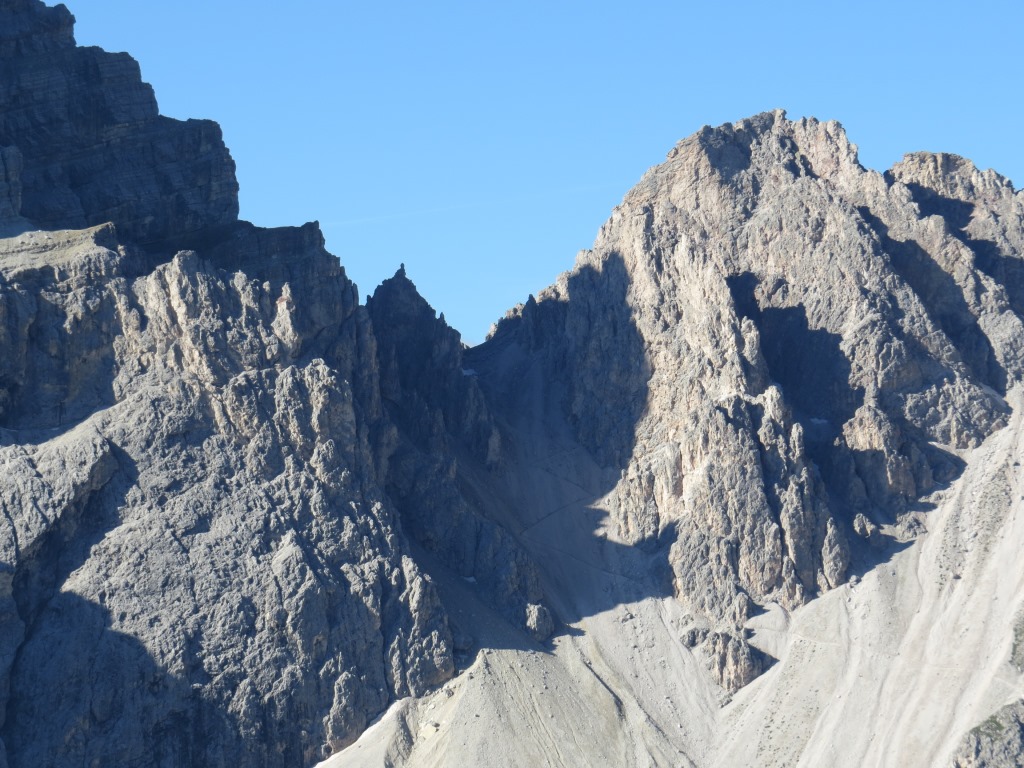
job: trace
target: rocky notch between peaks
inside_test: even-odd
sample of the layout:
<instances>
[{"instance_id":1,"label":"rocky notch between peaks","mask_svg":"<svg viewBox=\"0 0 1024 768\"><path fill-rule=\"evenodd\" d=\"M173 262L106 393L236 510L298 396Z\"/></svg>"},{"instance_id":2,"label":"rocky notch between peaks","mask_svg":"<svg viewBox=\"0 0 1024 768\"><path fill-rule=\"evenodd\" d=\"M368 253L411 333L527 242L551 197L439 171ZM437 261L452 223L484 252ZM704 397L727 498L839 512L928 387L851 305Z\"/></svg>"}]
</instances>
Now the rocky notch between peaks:
<instances>
[{"instance_id":1,"label":"rocky notch between peaks","mask_svg":"<svg viewBox=\"0 0 1024 768\"><path fill-rule=\"evenodd\" d=\"M238 220L235 169L215 123L164 119L130 56L75 47L68 9L32 0L0 0L0 390L0 764L306 765L347 746L393 701L428 693L474 660L494 631L461 608L462 589L492 608L506 645L536 650L619 605L670 595L686 612L674 630L725 694L748 685L774 661L748 637L751 618L774 605L791 612L883 560L925 526L921 498L958 478L965 453L1010 420L1006 394L1024 374L1024 198L1004 179L952 155L912 154L883 176L863 169L841 126L772 113L698 133L681 143L629 193L571 272L504 318L487 342L470 350L418 294L402 267L364 305L315 225L266 230ZM978 731L964 748L976 757L1008 750Z\"/></svg>"}]
</instances>

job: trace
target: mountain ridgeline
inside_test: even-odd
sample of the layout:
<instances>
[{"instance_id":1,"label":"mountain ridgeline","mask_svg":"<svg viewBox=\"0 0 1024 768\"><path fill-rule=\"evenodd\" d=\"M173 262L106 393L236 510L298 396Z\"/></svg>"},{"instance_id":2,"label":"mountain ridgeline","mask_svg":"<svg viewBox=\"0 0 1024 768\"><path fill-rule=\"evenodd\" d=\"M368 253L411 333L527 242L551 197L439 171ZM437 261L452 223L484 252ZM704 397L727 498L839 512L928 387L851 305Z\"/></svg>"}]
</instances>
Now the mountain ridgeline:
<instances>
[{"instance_id":1,"label":"mountain ridgeline","mask_svg":"<svg viewBox=\"0 0 1024 768\"><path fill-rule=\"evenodd\" d=\"M750 631L760 616L794 612L884 564L924 534L933 499L959 481L974 450L1014 420L1010 395L1024 376L1024 197L1005 179L952 154L911 154L884 175L864 169L840 125L770 113L697 133L680 143L629 192L571 271L501 319L485 343L470 349L418 294L403 267L364 304L315 224L266 230L239 220L234 165L215 122L164 118L131 57L75 45L71 12L33 0L0 0L0 667L0 765L311 765L351 745L398 699L430 695L499 649L558 656L563 641L582 642L590 620L645 601L672 606L671 645L689 664L686 681L726 704L782 658ZM716 735L670 737L660 725L642 738L650 764L713 764ZM999 765L1019 716L1006 709L1000 727L963 733L963 765ZM409 728L386 759L413 766L417 733ZM642 697L605 682L622 718Z\"/></svg>"}]
</instances>

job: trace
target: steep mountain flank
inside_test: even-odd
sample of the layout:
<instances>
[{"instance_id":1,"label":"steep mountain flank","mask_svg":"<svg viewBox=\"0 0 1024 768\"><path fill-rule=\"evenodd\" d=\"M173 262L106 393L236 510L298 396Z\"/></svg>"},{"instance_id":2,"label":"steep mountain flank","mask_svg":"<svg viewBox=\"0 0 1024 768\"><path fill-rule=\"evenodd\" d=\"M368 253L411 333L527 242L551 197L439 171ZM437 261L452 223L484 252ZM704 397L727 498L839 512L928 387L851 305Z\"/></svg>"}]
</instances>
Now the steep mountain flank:
<instances>
[{"instance_id":1,"label":"steep mountain flank","mask_svg":"<svg viewBox=\"0 0 1024 768\"><path fill-rule=\"evenodd\" d=\"M398 450L432 428L432 412L410 409L399 433L383 405L396 382L379 376L377 343L370 317L315 224L266 231L238 221L233 165L214 123L163 119L130 57L74 47L68 10L28 0L0 2L0 145L5 146L0 271L0 462L7 470L0 486L0 764L306 765L349 743L393 699L422 693L453 674L452 632L431 580L417 566L388 488L414 489ZM501 579L502 596L518 626L547 613L522 557L521 570ZM493 529L481 550L503 563L512 544ZM457 358L441 358L436 374L462 377Z\"/></svg>"},{"instance_id":2,"label":"steep mountain flank","mask_svg":"<svg viewBox=\"0 0 1024 768\"><path fill-rule=\"evenodd\" d=\"M380 408L370 326L336 260L317 250L305 254L311 279L275 287L215 269L188 251L147 275L127 280L121 266L131 257L110 248L110 228L53 234L54 245L34 243L41 233L7 241L1 264L9 336L52 342L32 348L25 369L9 372L11 398L2 435L5 598L4 637L20 639L7 645L4 738L10 765L86 762L195 764L304 764L352 739L392 697L422 692L452 672L451 635L432 587L412 561L378 472L393 436ZM18 269L23 259L63 263L55 278L53 267ZM291 301L289 286L330 301Z\"/></svg>"},{"instance_id":3,"label":"steep mountain flank","mask_svg":"<svg viewBox=\"0 0 1024 768\"><path fill-rule=\"evenodd\" d=\"M473 355L487 356L489 346L516 346L542 361L547 382L565 381L565 410L579 440L598 460L622 473L607 504L624 543L669 539L674 591L696 618L691 641L708 643L719 678L732 690L748 682L762 665L746 651L741 628L759 607L774 601L789 610L846 581L853 542L890 523L917 525L906 513L920 497L956 477L962 465L955 451L975 446L1004 423L1008 409L999 393L1020 379L1023 327L1009 290L991 277L999 269L1010 275L1019 263L1020 199L1003 179L978 173L964 160L937 159L970 180L946 183L976 206L1011 212L995 242L969 234L989 231L982 218L950 222L923 211L932 156L910 156L886 179L857 165L855 150L836 123L791 122L779 112L700 133L682 142L630 192L573 271L501 323L491 341Z\"/></svg>"},{"instance_id":4,"label":"steep mountain flank","mask_svg":"<svg viewBox=\"0 0 1024 768\"><path fill-rule=\"evenodd\" d=\"M629 193L571 272L506 316L486 343L464 353L502 435L502 460L490 484L492 509L540 565L540 581L566 631L556 636L549 656L499 640L441 694L400 705L330 765L527 765L927 765L1014 764L1014 708L984 720L1004 704L1024 696L1024 682L1010 658L1022 606L1020 547L1019 392L1024 327L1013 288L1021 258L1022 197L1005 179L949 155L910 155L885 176L865 170L839 124L788 120L779 112L700 132L681 143ZM448 584L441 592L465 603L483 637L491 626L487 608ZM500 759L487 750L494 740L517 744L516 754Z\"/></svg>"},{"instance_id":5,"label":"steep mountain flank","mask_svg":"<svg viewBox=\"0 0 1024 768\"><path fill-rule=\"evenodd\" d=\"M215 123L164 119L131 57L75 47L70 12L35 0L0 0L0 593L0 765L307 765L332 755L330 765L1010 765L1020 752L1021 630L1024 609L1021 381L1024 374L1024 197L1005 179L953 155L911 154L884 175L864 169L840 125L768 113L686 138L628 194L572 270L502 319L487 342L471 350L419 295L402 267L364 305L315 224L266 230L239 220L233 164Z\"/></svg>"},{"instance_id":6,"label":"steep mountain flank","mask_svg":"<svg viewBox=\"0 0 1024 768\"><path fill-rule=\"evenodd\" d=\"M73 17L63 4L49 9L37 0L4 0L0 12L0 53L5 61L0 76L0 138L7 178L15 178L20 186L20 213L41 229L78 228L114 221L125 240L154 247L213 234L234 224L238 216L237 187L232 159L224 145L219 126L211 121L179 121L160 116L152 88L141 80L139 66L130 56L74 46Z\"/></svg>"},{"instance_id":7,"label":"steep mountain flank","mask_svg":"<svg viewBox=\"0 0 1024 768\"><path fill-rule=\"evenodd\" d=\"M381 283L366 305L377 334L383 400L401 435L399 446L388 461L386 487L412 537L462 578L474 581L515 626L525 626L537 641L547 640L554 628L548 610L543 604L536 566L511 534L480 511L494 504L486 499L495 468L502 463L502 440L472 370L465 367L460 336L436 315L405 275L404 266L394 277ZM467 479L467 473L479 478L475 484Z\"/></svg>"}]
</instances>

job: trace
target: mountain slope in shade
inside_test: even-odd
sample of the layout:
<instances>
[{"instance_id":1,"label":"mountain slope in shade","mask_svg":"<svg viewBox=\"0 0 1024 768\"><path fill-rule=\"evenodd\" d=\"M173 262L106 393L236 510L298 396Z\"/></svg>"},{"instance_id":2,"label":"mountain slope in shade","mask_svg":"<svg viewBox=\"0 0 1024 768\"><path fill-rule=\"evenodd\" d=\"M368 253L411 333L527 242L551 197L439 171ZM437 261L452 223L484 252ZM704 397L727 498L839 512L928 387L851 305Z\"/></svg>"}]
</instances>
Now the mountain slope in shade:
<instances>
[{"instance_id":1,"label":"mountain slope in shade","mask_svg":"<svg viewBox=\"0 0 1024 768\"><path fill-rule=\"evenodd\" d=\"M353 745L324 764L328 766L584 765L805 766L1013 766L1020 760L1020 699L1024 693L1019 656L1022 577L1019 553L1024 515L1021 458L1020 393L1014 391L1012 421L977 449L963 453L967 468L949 488L928 497L927 529L901 550L884 550L882 562L862 571L857 578L790 612L775 604L748 622L749 644L779 661L731 697L713 683L702 660L680 641L688 619L673 596L630 599L575 621L549 652L510 643L486 608L453 585L439 584L445 599L458 599L481 628L481 642L488 645L471 666L432 696L398 702ZM588 581L594 602L611 593L628 594L632 583L605 557L607 546L574 550Z\"/></svg>"}]
</instances>

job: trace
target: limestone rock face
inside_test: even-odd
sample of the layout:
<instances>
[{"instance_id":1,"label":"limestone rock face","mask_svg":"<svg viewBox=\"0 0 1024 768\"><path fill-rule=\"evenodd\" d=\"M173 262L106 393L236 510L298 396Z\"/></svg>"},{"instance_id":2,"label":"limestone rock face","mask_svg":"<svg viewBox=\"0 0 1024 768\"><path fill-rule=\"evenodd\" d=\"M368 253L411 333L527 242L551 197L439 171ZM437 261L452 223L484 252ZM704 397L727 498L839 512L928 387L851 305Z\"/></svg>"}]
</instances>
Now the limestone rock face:
<instances>
[{"instance_id":1,"label":"limestone rock face","mask_svg":"<svg viewBox=\"0 0 1024 768\"><path fill-rule=\"evenodd\" d=\"M337 261L323 252L306 255L308 280L277 286L219 270L187 251L147 275L126 279L128 249L115 250L110 228L57 234L40 246L39 233L4 242L2 307L15 308L5 322L9 388L0 455L7 472L2 486L4 595L4 739L10 764L148 763L156 753L175 764L306 764L350 742L393 697L421 693L452 674L451 634L433 586L407 554L405 539L377 476L393 432L380 409L371 327ZM53 343L15 356L25 326L54 329ZM291 300L290 288L331 298L329 306ZM37 262L60 265L45 276Z\"/></svg>"},{"instance_id":2,"label":"limestone rock face","mask_svg":"<svg viewBox=\"0 0 1024 768\"><path fill-rule=\"evenodd\" d=\"M422 694L454 674L452 631L434 584L413 558L415 545L481 587L516 627L542 640L554 631L533 563L505 528L487 519L455 478L459 457L485 472L501 458L501 442L475 380L464 373L458 335L437 318L408 281L385 286L367 309L315 225L264 230L238 220L233 166L215 123L164 119L131 57L75 47L69 11L32 0L0 1L0 148L0 462L9 472L0 487L0 764L307 765L347 745L394 699Z\"/></svg>"},{"instance_id":3,"label":"limestone rock face","mask_svg":"<svg viewBox=\"0 0 1024 768\"><path fill-rule=\"evenodd\" d=\"M464 579L473 579L514 625L526 628L537 640L545 640L554 630L552 619L544 604L536 565L510 533L487 516L488 503L467 489L468 475L475 474L486 484L493 482L491 472L502 463L501 437L477 381L477 373L464 361L460 335L434 313L401 268L394 277L381 283L366 305L376 332L384 404L400 434L399 445L388 461L386 487L397 506L410 536Z\"/></svg>"},{"instance_id":4,"label":"limestone rock face","mask_svg":"<svg viewBox=\"0 0 1024 768\"><path fill-rule=\"evenodd\" d=\"M1008 410L1000 394L1019 379L1023 328L1013 289L1021 263L1021 198L1004 179L947 156L911 155L886 177L863 169L839 124L790 120L778 111L697 134L683 141L627 195L573 271L499 323L490 346L514 344L542 362L551 381L564 381L564 410L580 442L620 476L608 504L623 539L636 544L669 539L674 590L697 618L743 642L738 632L756 606L775 601L789 610L846 581L854 518L873 524L895 522L917 498L955 477L961 465L954 452L974 446L1004 423ZM734 645L723 641L716 646L731 659Z\"/></svg>"},{"instance_id":5,"label":"limestone rock face","mask_svg":"<svg viewBox=\"0 0 1024 768\"><path fill-rule=\"evenodd\" d=\"M118 764L291 765L310 763L349 743L395 698L422 693L453 674L451 632L433 583L414 562L394 506L384 490L387 461L399 438L383 409L373 327L352 286L315 225L264 231L238 221L233 166L214 123L165 119L130 57L75 47L69 11L30 0L0 2L0 160L0 422L0 631L0 765Z\"/></svg>"},{"instance_id":6,"label":"limestone rock face","mask_svg":"<svg viewBox=\"0 0 1024 768\"><path fill-rule=\"evenodd\" d=\"M726 634L716 632L709 635L706 641L705 649L708 656L712 674L722 687L729 691L735 691L748 684L763 672L766 667L764 655L739 638Z\"/></svg>"},{"instance_id":7,"label":"limestone rock face","mask_svg":"<svg viewBox=\"0 0 1024 768\"><path fill-rule=\"evenodd\" d=\"M953 763L954 768L1014 768L1021 764L1024 754L1024 702L1019 701L1001 709L967 734Z\"/></svg>"},{"instance_id":8,"label":"limestone rock face","mask_svg":"<svg viewBox=\"0 0 1024 768\"><path fill-rule=\"evenodd\" d=\"M78 228L114 221L125 239L152 247L167 247L191 238L210 237L236 221L238 209L234 164L222 140L220 127L210 121L180 121L160 116L151 86L142 82L138 64L127 54L74 46L73 17L64 5L48 8L39 0L4 0L0 5L0 51L7 63L0 76L0 147L16 147L21 157L21 214L43 229Z\"/></svg>"},{"instance_id":9,"label":"limestone rock face","mask_svg":"<svg viewBox=\"0 0 1024 768\"><path fill-rule=\"evenodd\" d=\"M470 350L418 293L403 268L364 305L315 224L267 230L239 221L233 164L215 123L164 119L131 57L75 47L70 12L35 0L0 0L0 686L0 765L302 765L351 745L373 719L402 697L459 697L449 680L480 642L521 657L513 666L477 657L533 715L568 690L546 719L589 724L596 763L657 748L667 765L714 749L715 708L770 667L795 610L847 582L852 569L921 531L920 500L957 479L967 456L1012 415L1004 396L1024 378L1024 197L1004 179L951 155L912 154L885 175L865 170L840 125L768 113L688 137L630 191L573 270L508 314L486 343ZM1019 713L1012 707L963 741L962 765L994 765L1019 748ZM405 724L393 757L411 755L417 735ZM672 695L659 695L679 669L691 674ZM404 702L391 720L408 723L418 704Z\"/></svg>"}]
</instances>

